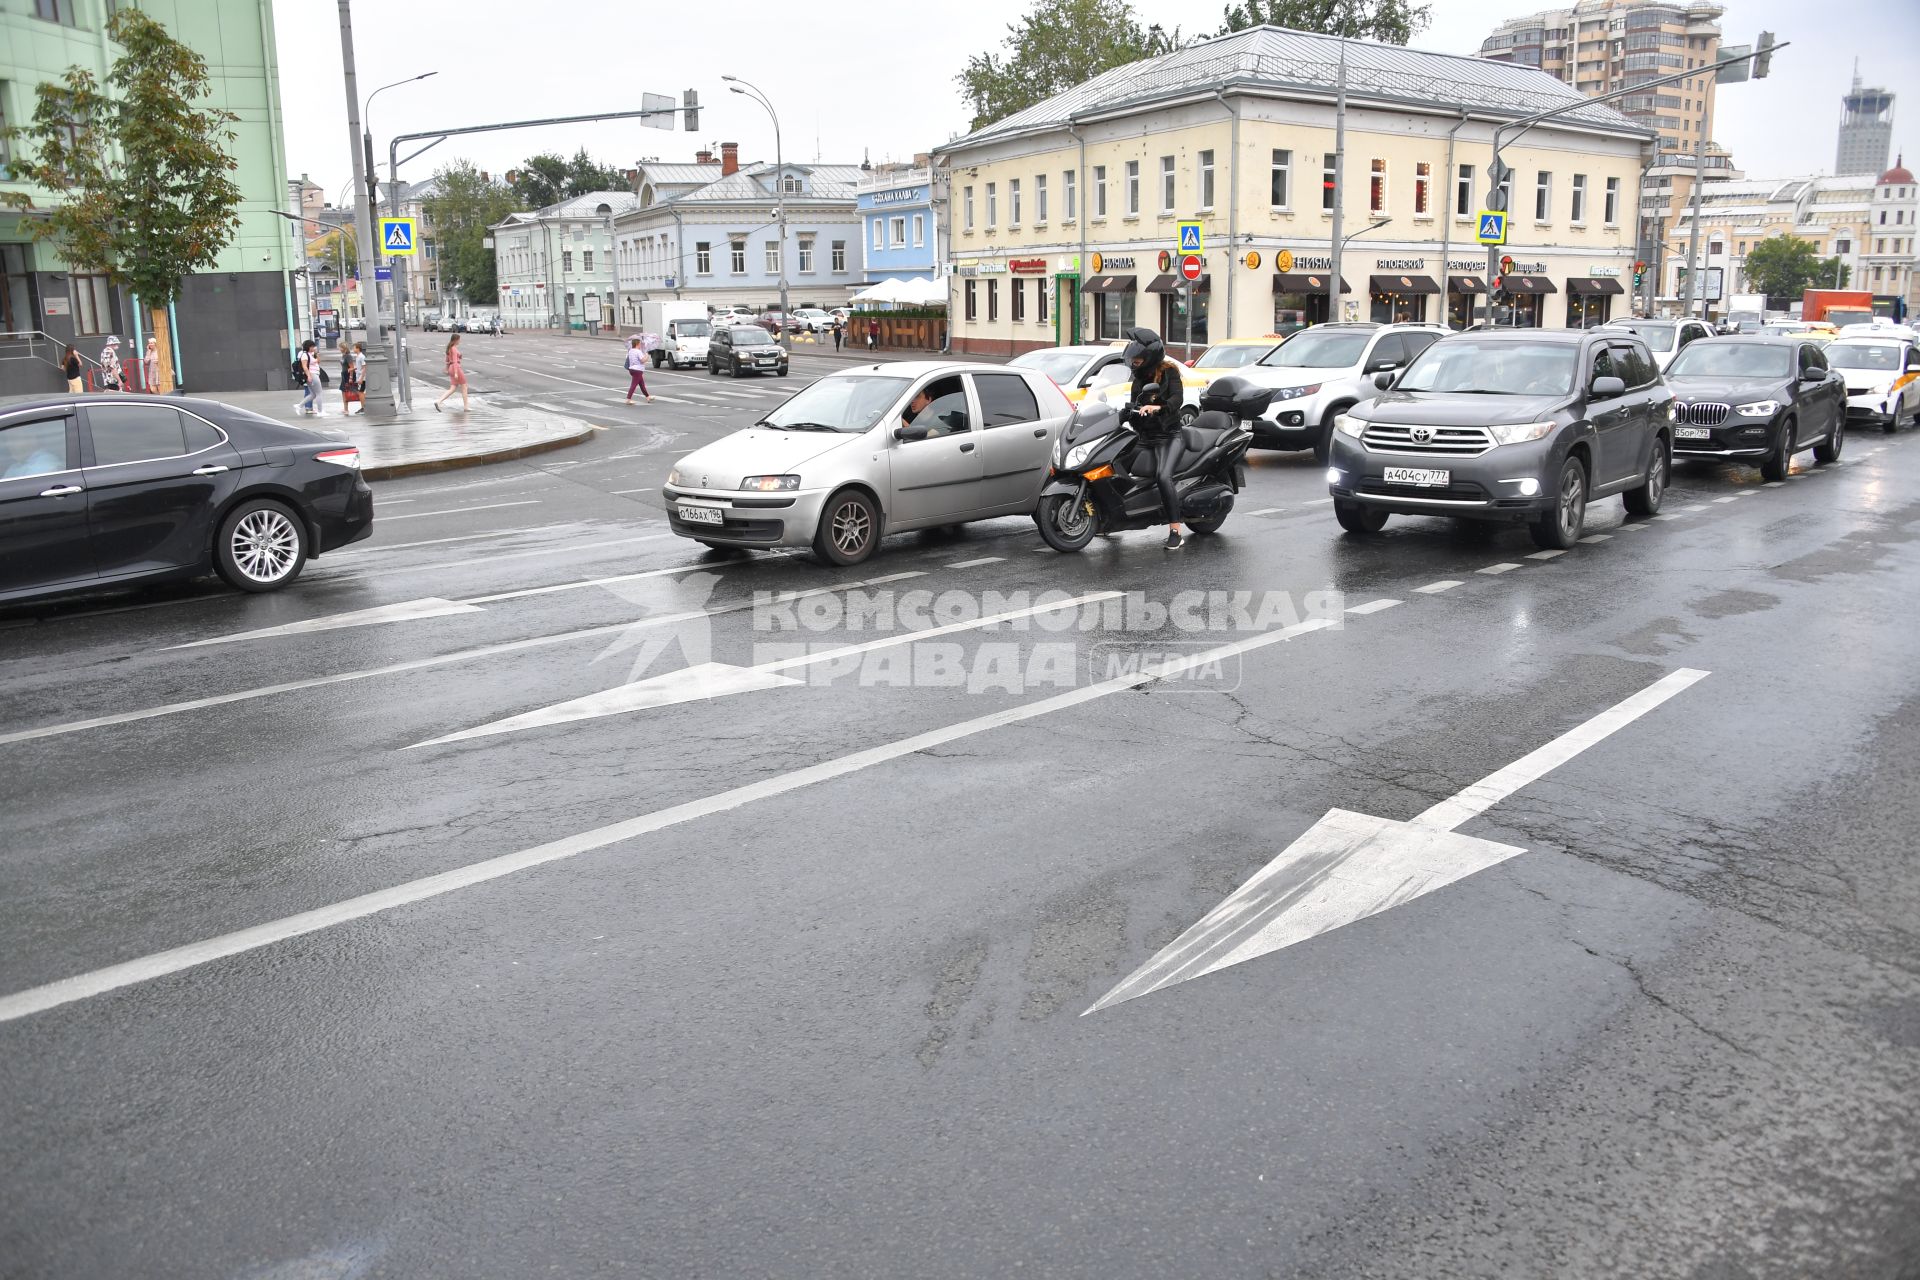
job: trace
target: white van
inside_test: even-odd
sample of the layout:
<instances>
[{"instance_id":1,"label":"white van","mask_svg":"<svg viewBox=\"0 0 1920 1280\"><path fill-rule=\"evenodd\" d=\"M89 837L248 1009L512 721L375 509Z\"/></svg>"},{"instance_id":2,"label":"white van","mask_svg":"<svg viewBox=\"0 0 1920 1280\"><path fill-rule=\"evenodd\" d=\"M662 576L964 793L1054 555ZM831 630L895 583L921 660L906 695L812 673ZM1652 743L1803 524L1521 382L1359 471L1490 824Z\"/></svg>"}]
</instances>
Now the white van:
<instances>
[{"instance_id":1,"label":"white van","mask_svg":"<svg viewBox=\"0 0 1920 1280\"><path fill-rule=\"evenodd\" d=\"M641 325L645 331L658 337L659 343L650 354L655 369L667 364L676 369L699 367L706 363L712 324L703 303L671 300L641 302Z\"/></svg>"}]
</instances>

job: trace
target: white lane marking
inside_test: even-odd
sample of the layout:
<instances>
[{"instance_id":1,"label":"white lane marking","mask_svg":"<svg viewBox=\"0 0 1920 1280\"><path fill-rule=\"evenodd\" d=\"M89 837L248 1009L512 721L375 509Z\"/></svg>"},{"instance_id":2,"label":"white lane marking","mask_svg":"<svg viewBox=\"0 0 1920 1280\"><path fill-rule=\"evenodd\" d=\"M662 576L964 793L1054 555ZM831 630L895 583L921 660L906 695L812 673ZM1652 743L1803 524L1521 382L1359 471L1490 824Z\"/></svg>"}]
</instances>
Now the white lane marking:
<instances>
[{"instance_id":1,"label":"white lane marking","mask_svg":"<svg viewBox=\"0 0 1920 1280\"><path fill-rule=\"evenodd\" d=\"M350 548L365 553L370 552L393 551L477 540L487 540L508 537L523 533L541 532L543 527L535 526L466 535L438 538L398 544L379 544ZM376 515L376 524L382 523Z\"/></svg>"},{"instance_id":2,"label":"white lane marking","mask_svg":"<svg viewBox=\"0 0 1920 1280\"><path fill-rule=\"evenodd\" d=\"M1310 506L1330 504L1335 500L1331 497L1319 498L1310 500L1305 504Z\"/></svg>"},{"instance_id":3,"label":"white lane marking","mask_svg":"<svg viewBox=\"0 0 1920 1280\"><path fill-rule=\"evenodd\" d=\"M1579 540L1582 544L1591 545L1602 543L1611 539L1613 535L1605 534L1594 534L1583 537Z\"/></svg>"},{"instance_id":4,"label":"white lane marking","mask_svg":"<svg viewBox=\"0 0 1920 1280\"><path fill-rule=\"evenodd\" d=\"M1482 574L1497 575L1519 569L1523 566L1516 563L1503 562L1487 566L1476 571Z\"/></svg>"},{"instance_id":5,"label":"white lane marking","mask_svg":"<svg viewBox=\"0 0 1920 1280\"><path fill-rule=\"evenodd\" d=\"M361 579L389 576L433 570L444 570L482 565L492 565L507 560L563 554L572 554L674 538L678 536L669 532L583 544L570 544L549 548L538 548L449 562L431 561L413 565L384 568L352 575Z\"/></svg>"},{"instance_id":6,"label":"white lane marking","mask_svg":"<svg viewBox=\"0 0 1920 1280\"><path fill-rule=\"evenodd\" d=\"M404 499L392 498L382 498L380 502L382 506L405 505L417 501L417 499L408 498Z\"/></svg>"},{"instance_id":7,"label":"white lane marking","mask_svg":"<svg viewBox=\"0 0 1920 1280\"><path fill-rule=\"evenodd\" d=\"M949 569L959 569L975 567L983 565L1002 562L1005 558L997 556L990 556L976 559L950 563L944 566Z\"/></svg>"},{"instance_id":8,"label":"white lane marking","mask_svg":"<svg viewBox=\"0 0 1920 1280\"><path fill-rule=\"evenodd\" d=\"M1655 708L1708 674L1685 668L1675 672L1405 823L1335 808L1196 923L1083 1012L1092 1012L1291 946L1403 904L1524 852L1521 848L1458 834L1457 827Z\"/></svg>"},{"instance_id":9,"label":"white lane marking","mask_svg":"<svg viewBox=\"0 0 1920 1280\"><path fill-rule=\"evenodd\" d=\"M696 561L688 564L627 573L465 598L460 603L479 605L575 590L615 583L648 579L715 567L713 562Z\"/></svg>"},{"instance_id":10,"label":"white lane marking","mask_svg":"<svg viewBox=\"0 0 1920 1280\"><path fill-rule=\"evenodd\" d=\"M403 748L409 750L673 705L688 701L800 682L786 679L768 681L761 678L809 666L834 663L870 652L1024 618L1062 611L1123 596L1123 591L1105 591L949 624L887 636L876 640L761 663L749 668L707 663L698 679L683 679L680 672L667 673L437 737Z\"/></svg>"},{"instance_id":11,"label":"white lane marking","mask_svg":"<svg viewBox=\"0 0 1920 1280\"><path fill-rule=\"evenodd\" d=\"M1719 497L1712 500L1716 504L1721 504L1730 503L1738 500L1740 495L1736 494Z\"/></svg>"},{"instance_id":12,"label":"white lane marking","mask_svg":"<svg viewBox=\"0 0 1920 1280\"><path fill-rule=\"evenodd\" d=\"M612 495L629 495L639 493L659 493L661 485L654 485L646 487L608 491Z\"/></svg>"},{"instance_id":13,"label":"white lane marking","mask_svg":"<svg viewBox=\"0 0 1920 1280\"><path fill-rule=\"evenodd\" d=\"M46 738L300 691L485 658L624 631L666 625L750 610L756 602L749 598L694 611L643 618L490 645L378 667L304 679L31 729L0 733L0 745ZM837 585L800 594L859 589L925 574L907 573Z\"/></svg>"},{"instance_id":14,"label":"white lane marking","mask_svg":"<svg viewBox=\"0 0 1920 1280\"><path fill-rule=\"evenodd\" d=\"M1357 615L1370 615L1398 605L1401 601L1394 599L1380 599L1354 606L1350 606L1345 609L1346 613Z\"/></svg>"},{"instance_id":15,"label":"white lane marking","mask_svg":"<svg viewBox=\"0 0 1920 1280\"><path fill-rule=\"evenodd\" d=\"M1622 533L1643 531L1647 526L1645 523L1630 523L1621 525L1620 530Z\"/></svg>"},{"instance_id":16,"label":"white lane marking","mask_svg":"<svg viewBox=\"0 0 1920 1280\"><path fill-rule=\"evenodd\" d=\"M165 647L170 650L200 647L257 639L318 632L401 621L416 620L484 611L469 603L431 597L308 619L250 631L219 636L199 641Z\"/></svg>"},{"instance_id":17,"label":"white lane marking","mask_svg":"<svg viewBox=\"0 0 1920 1280\"><path fill-rule=\"evenodd\" d=\"M541 371L503 363L503 367L509 368L558 381L605 391L616 391L620 389L611 382L601 383L587 382L576 379L562 377Z\"/></svg>"},{"instance_id":18,"label":"white lane marking","mask_svg":"<svg viewBox=\"0 0 1920 1280\"><path fill-rule=\"evenodd\" d=\"M1564 549L1545 549L1528 554L1527 558L1537 560L1551 560L1567 553Z\"/></svg>"},{"instance_id":19,"label":"white lane marking","mask_svg":"<svg viewBox=\"0 0 1920 1280\"><path fill-rule=\"evenodd\" d=\"M1707 511L1709 508L1707 504L1696 504L1684 507L1678 509L1677 514L1692 514Z\"/></svg>"},{"instance_id":20,"label":"white lane marking","mask_svg":"<svg viewBox=\"0 0 1920 1280\"><path fill-rule=\"evenodd\" d=\"M1334 625L1329 619L1313 619L1196 654L1146 665L1139 671L860 751L540 845L272 921L0 997L0 1023L16 1019L445 894L857 772L1002 727L1060 711Z\"/></svg>"},{"instance_id":21,"label":"white lane marking","mask_svg":"<svg viewBox=\"0 0 1920 1280\"><path fill-rule=\"evenodd\" d=\"M409 519L460 514L471 512L539 504L540 499L485 504L460 508L418 513L408 513L396 516L385 517L383 522L389 523L393 521Z\"/></svg>"},{"instance_id":22,"label":"white lane marking","mask_svg":"<svg viewBox=\"0 0 1920 1280\"><path fill-rule=\"evenodd\" d=\"M1285 509L1279 506L1251 511L1246 513L1247 516L1252 517L1264 516L1282 512Z\"/></svg>"},{"instance_id":23,"label":"white lane marking","mask_svg":"<svg viewBox=\"0 0 1920 1280\"><path fill-rule=\"evenodd\" d=\"M1736 496L1752 496L1757 494L1760 490L1754 489L1739 490Z\"/></svg>"},{"instance_id":24,"label":"white lane marking","mask_svg":"<svg viewBox=\"0 0 1920 1280\"><path fill-rule=\"evenodd\" d=\"M410 502L422 496L451 492L457 492L509 483L535 483L553 478L534 466L514 473L460 483L420 488L407 487L404 492L409 496L403 499L389 499L379 498L380 489L405 483L404 481L389 481L377 482L376 497L382 502L401 501Z\"/></svg>"},{"instance_id":25,"label":"white lane marking","mask_svg":"<svg viewBox=\"0 0 1920 1280\"><path fill-rule=\"evenodd\" d=\"M1440 580L1413 589L1418 593L1433 595L1453 589L1464 584L1459 580Z\"/></svg>"}]
</instances>

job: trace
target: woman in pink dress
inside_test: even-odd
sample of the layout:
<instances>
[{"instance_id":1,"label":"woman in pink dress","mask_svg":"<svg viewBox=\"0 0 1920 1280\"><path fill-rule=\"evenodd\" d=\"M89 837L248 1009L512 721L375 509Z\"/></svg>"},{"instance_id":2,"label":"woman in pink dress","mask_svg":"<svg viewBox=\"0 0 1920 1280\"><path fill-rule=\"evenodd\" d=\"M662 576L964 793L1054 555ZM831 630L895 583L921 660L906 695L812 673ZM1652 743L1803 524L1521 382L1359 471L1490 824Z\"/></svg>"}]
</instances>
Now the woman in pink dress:
<instances>
[{"instance_id":1,"label":"woman in pink dress","mask_svg":"<svg viewBox=\"0 0 1920 1280\"><path fill-rule=\"evenodd\" d=\"M469 408L467 380L463 370L461 353L459 349L460 335L456 333L449 340L445 352L446 368L449 384L447 390L434 404L435 411L440 411L442 403L458 389L462 398L462 411L467 412Z\"/></svg>"}]
</instances>

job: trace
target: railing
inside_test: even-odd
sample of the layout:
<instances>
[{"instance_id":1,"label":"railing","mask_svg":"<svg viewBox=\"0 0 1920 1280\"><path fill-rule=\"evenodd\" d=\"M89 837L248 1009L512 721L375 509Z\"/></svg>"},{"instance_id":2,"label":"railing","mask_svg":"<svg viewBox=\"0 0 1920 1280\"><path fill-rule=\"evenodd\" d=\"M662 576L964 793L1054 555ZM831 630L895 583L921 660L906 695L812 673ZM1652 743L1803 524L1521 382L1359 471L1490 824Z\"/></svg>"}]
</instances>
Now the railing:
<instances>
[{"instance_id":1,"label":"railing","mask_svg":"<svg viewBox=\"0 0 1920 1280\"><path fill-rule=\"evenodd\" d=\"M35 361L47 366L60 376L60 381L64 384L64 351L69 342L38 330L0 331L0 361ZM144 364L137 356L121 361L122 391L147 391ZM98 359L78 352L82 365L83 384L87 392L96 392L104 389L101 380L103 367Z\"/></svg>"}]
</instances>

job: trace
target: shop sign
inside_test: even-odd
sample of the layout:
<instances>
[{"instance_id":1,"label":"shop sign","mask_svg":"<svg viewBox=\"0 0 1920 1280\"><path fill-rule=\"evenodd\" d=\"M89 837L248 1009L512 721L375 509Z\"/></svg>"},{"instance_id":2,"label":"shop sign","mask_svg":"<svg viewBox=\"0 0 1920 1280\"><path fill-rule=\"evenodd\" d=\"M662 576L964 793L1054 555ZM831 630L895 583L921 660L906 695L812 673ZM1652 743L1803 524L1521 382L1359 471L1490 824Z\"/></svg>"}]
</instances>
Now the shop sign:
<instances>
[{"instance_id":1,"label":"shop sign","mask_svg":"<svg viewBox=\"0 0 1920 1280\"><path fill-rule=\"evenodd\" d=\"M1416 258L1406 259L1377 259L1377 269L1384 272L1403 271L1412 272L1423 271L1425 266L1425 258Z\"/></svg>"},{"instance_id":2,"label":"shop sign","mask_svg":"<svg viewBox=\"0 0 1920 1280\"><path fill-rule=\"evenodd\" d=\"M1316 256L1296 255L1290 250L1282 249L1275 259L1275 269L1278 274L1288 274L1298 271L1331 271L1333 267L1332 257L1328 256Z\"/></svg>"},{"instance_id":3,"label":"shop sign","mask_svg":"<svg viewBox=\"0 0 1920 1280\"><path fill-rule=\"evenodd\" d=\"M43 296L43 313L48 316L64 316L70 314L70 301L68 297Z\"/></svg>"},{"instance_id":4,"label":"shop sign","mask_svg":"<svg viewBox=\"0 0 1920 1280\"><path fill-rule=\"evenodd\" d=\"M1612 266L1606 267L1592 267L1589 275L1596 278L1618 278L1621 274L1621 268Z\"/></svg>"},{"instance_id":5,"label":"shop sign","mask_svg":"<svg viewBox=\"0 0 1920 1280\"><path fill-rule=\"evenodd\" d=\"M1132 256L1105 255L1095 252L1091 257L1091 273L1095 275L1119 271L1130 271L1136 269L1136 259Z\"/></svg>"},{"instance_id":6,"label":"shop sign","mask_svg":"<svg viewBox=\"0 0 1920 1280\"><path fill-rule=\"evenodd\" d=\"M1485 272L1486 266L1485 261L1467 260L1453 260L1446 263L1446 270L1450 272L1469 274L1478 274Z\"/></svg>"},{"instance_id":7,"label":"shop sign","mask_svg":"<svg viewBox=\"0 0 1920 1280\"><path fill-rule=\"evenodd\" d=\"M877 192L873 194L872 201L875 206L896 204L915 203L924 199L923 188L911 188Z\"/></svg>"},{"instance_id":8,"label":"shop sign","mask_svg":"<svg viewBox=\"0 0 1920 1280\"><path fill-rule=\"evenodd\" d=\"M1007 266L1011 272L1017 274L1046 274L1048 270L1048 261L1043 258L1009 260Z\"/></svg>"},{"instance_id":9,"label":"shop sign","mask_svg":"<svg viewBox=\"0 0 1920 1280\"><path fill-rule=\"evenodd\" d=\"M1524 275L1544 275L1548 273L1549 268L1547 263L1543 262L1524 263L1515 261L1510 265L1502 264L1507 274Z\"/></svg>"}]
</instances>

